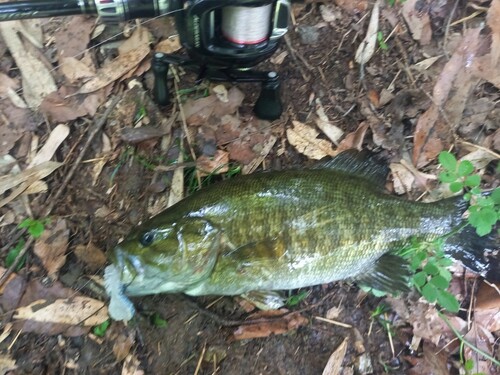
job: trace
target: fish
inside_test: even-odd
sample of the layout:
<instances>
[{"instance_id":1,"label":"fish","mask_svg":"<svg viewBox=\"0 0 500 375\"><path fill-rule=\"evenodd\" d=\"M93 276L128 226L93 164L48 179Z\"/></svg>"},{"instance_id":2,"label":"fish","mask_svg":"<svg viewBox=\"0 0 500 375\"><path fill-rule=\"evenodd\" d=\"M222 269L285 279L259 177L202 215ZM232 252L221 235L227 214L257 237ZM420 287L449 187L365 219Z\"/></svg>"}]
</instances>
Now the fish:
<instances>
[{"instance_id":1,"label":"fish","mask_svg":"<svg viewBox=\"0 0 500 375\"><path fill-rule=\"evenodd\" d=\"M395 292L408 290L410 272L407 262L396 253L411 240L431 241L458 230L448 241L444 250L463 260L472 259L471 250L475 252L472 268L486 277L498 271L498 263L485 258L485 249L493 247L470 230L459 231L464 226L467 203L461 196L430 203L416 202L389 194L384 190L389 168L374 155L352 151L346 151L310 169L262 172L235 177L201 189L136 227L110 254L111 264L105 268L105 287L110 297L109 314L114 320L130 320L136 311L129 297L165 293L184 293L191 296L212 295L233 295L256 296L271 306L277 302L272 291L295 289L347 279L382 291Z\"/></svg>"}]
</instances>

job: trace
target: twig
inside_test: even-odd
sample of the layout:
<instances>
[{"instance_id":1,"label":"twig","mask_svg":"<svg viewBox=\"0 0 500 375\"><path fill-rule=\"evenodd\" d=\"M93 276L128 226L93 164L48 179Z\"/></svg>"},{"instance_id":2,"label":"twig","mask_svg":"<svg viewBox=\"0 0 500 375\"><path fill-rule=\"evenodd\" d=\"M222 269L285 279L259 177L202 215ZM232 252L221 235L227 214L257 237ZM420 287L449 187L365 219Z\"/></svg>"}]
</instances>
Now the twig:
<instances>
[{"instance_id":1,"label":"twig","mask_svg":"<svg viewBox=\"0 0 500 375\"><path fill-rule=\"evenodd\" d=\"M463 344L467 346L471 349L484 357L489 360L497 366L500 366L500 361L497 360L487 353L486 353L466 340L451 324L447 318L440 312L438 312L438 314L441 318L452 331L455 335Z\"/></svg>"},{"instance_id":2,"label":"twig","mask_svg":"<svg viewBox=\"0 0 500 375\"><path fill-rule=\"evenodd\" d=\"M58 198L59 198L71 179L79 166L87 150L95 137L105 124L111 112L119 101L119 96L116 96L112 101L109 106L99 120L95 124L94 128L90 133L88 138L79 155L54 196L53 196L42 217L48 217L56 205ZM0 278L0 287L4 285L9 276L12 274L19 263L26 253L28 249L34 243L34 238L30 237L26 242L24 247L19 253L12 264Z\"/></svg>"},{"instance_id":3,"label":"twig","mask_svg":"<svg viewBox=\"0 0 500 375\"><path fill-rule=\"evenodd\" d=\"M324 318L319 316L315 316L314 318L321 321L325 322L342 327L347 328L352 328L353 326L349 324L340 322L330 319Z\"/></svg>"},{"instance_id":4,"label":"twig","mask_svg":"<svg viewBox=\"0 0 500 375\"><path fill-rule=\"evenodd\" d=\"M201 365L206 349L206 343L205 343L202 349L202 351L195 370L194 375L196 375L198 374L201 367Z\"/></svg>"}]
</instances>

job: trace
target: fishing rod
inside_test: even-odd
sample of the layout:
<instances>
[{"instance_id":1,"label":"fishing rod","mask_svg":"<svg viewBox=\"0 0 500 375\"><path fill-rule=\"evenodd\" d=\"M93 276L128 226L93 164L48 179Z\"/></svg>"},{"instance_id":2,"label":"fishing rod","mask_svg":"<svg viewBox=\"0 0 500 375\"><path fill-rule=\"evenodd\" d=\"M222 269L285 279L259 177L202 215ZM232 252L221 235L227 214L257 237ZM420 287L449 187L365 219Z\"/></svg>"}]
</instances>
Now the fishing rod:
<instances>
[{"instance_id":1,"label":"fishing rod","mask_svg":"<svg viewBox=\"0 0 500 375\"><path fill-rule=\"evenodd\" d=\"M28 0L22 1L0 3L0 21L86 14L99 16L105 23L114 23L139 18L149 18L172 15L182 44L189 57L160 53L155 53L152 60L152 68L155 79L153 94L156 102L161 105L169 104L170 99L167 81L167 76L170 64L181 65L197 73L196 84L205 79L217 82L261 82L261 91L254 107L255 114L261 119L274 120L280 117L282 109L279 74L273 71L256 71L251 68L270 57L277 49L283 37L287 32L290 15L290 0L100 0Z\"/></svg>"}]
</instances>

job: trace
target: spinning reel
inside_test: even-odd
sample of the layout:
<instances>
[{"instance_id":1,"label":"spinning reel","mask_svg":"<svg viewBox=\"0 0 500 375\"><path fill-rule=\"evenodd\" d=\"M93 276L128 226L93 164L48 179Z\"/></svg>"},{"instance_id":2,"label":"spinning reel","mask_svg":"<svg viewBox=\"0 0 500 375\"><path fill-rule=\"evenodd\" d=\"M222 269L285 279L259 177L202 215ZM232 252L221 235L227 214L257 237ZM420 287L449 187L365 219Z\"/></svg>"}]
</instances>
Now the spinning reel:
<instances>
[{"instance_id":1,"label":"spinning reel","mask_svg":"<svg viewBox=\"0 0 500 375\"><path fill-rule=\"evenodd\" d=\"M156 102L161 105L169 104L169 93L166 79L170 63L180 65L198 73L197 84L204 79L212 81L247 82L258 82L262 84L261 93L254 107L255 114L260 118L270 120L278 119L282 112L282 106L279 91L280 86L278 74L272 71L264 72L250 69L271 56L277 49L280 41L287 31L290 12L290 0L96 0L30 0L26 1L0 3L0 21L19 19L74 15L79 14L97 14L106 22L116 22L138 18L148 18L173 14L182 45L190 58L184 58L176 55L157 53L153 56L152 67L155 78L153 93Z\"/></svg>"}]
</instances>

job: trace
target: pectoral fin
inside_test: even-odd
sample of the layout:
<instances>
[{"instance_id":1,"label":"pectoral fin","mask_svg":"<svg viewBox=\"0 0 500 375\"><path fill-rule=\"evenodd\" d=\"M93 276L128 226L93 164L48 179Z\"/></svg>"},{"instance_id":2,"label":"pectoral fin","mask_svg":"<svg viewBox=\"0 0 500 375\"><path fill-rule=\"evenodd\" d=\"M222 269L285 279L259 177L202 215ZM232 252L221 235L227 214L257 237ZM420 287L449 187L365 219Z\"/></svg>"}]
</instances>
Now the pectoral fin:
<instances>
[{"instance_id":1,"label":"pectoral fin","mask_svg":"<svg viewBox=\"0 0 500 375\"><path fill-rule=\"evenodd\" d=\"M411 274L410 272L408 263L402 258L396 255L390 254L385 254L379 258L372 269L360 276L356 277L356 282L361 285L384 292L392 294L396 294L399 292L405 292L409 291L409 279Z\"/></svg>"},{"instance_id":2,"label":"pectoral fin","mask_svg":"<svg viewBox=\"0 0 500 375\"><path fill-rule=\"evenodd\" d=\"M285 299L279 292L273 291L251 291L240 296L247 300L258 308L262 310L274 310L279 308L285 305Z\"/></svg>"},{"instance_id":3,"label":"pectoral fin","mask_svg":"<svg viewBox=\"0 0 500 375\"><path fill-rule=\"evenodd\" d=\"M230 256L244 263L247 262L267 260L276 260L281 258L286 253L286 247L282 236L264 239L260 241L252 242L246 244L228 252L223 256Z\"/></svg>"}]
</instances>

